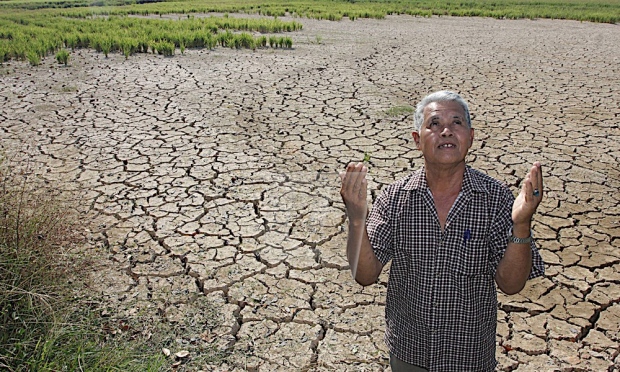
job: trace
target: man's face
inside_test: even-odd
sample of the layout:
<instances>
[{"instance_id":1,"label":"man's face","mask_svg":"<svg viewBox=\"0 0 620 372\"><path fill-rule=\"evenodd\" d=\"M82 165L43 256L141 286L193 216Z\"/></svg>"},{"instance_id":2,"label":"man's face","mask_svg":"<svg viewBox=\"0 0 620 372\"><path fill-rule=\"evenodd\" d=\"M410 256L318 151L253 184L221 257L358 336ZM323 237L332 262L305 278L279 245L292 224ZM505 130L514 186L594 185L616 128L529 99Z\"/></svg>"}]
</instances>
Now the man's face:
<instances>
[{"instance_id":1,"label":"man's face","mask_svg":"<svg viewBox=\"0 0 620 372\"><path fill-rule=\"evenodd\" d=\"M426 106L423 112L424 120L419 133L413 131L413 136L418 149L422 151L426 164L439 166L444 165L455 165L464 161L468 151L472 144L474 136L474 130L468 127L464 110L457 102L451 101L445 102L434 102Z\"/></svg>"}]
</instances>

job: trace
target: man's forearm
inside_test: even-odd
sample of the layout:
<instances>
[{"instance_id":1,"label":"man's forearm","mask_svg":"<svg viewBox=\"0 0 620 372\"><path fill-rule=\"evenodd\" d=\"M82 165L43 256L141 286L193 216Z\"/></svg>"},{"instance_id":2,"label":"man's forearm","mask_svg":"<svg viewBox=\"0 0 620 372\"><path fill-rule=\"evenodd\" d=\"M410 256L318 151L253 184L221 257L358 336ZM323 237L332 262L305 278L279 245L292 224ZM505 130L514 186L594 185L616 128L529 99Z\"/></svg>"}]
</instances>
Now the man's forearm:
<instances>
[{"instance_id":1,"label":"man's forearm","mask_svg":"<svg viewBox=\"0 0 620 372\"><path fill-rule=\"evenodd\" d=\"M349 232L347 242L347 258L355 280L360 284L365 286L375 283L382 269L382 265L374 253L368 237L364 220L349 221Z\"/></svg>"},{"instance_id":2,"label":"man's forearm","mask_svg":"<svg viewBox=\"0 0 620 372\"><path fill-rule=\"evenodd\" d=\"M515 294L522 290L530 274L532 266L532 256L530 243L508 243L506 251L498 266L495 279L498 286L505 294ZM527 238L530 234L530 224L524 224L513 226L513 235L519 238Z\"/></svg>"}]
</instances>

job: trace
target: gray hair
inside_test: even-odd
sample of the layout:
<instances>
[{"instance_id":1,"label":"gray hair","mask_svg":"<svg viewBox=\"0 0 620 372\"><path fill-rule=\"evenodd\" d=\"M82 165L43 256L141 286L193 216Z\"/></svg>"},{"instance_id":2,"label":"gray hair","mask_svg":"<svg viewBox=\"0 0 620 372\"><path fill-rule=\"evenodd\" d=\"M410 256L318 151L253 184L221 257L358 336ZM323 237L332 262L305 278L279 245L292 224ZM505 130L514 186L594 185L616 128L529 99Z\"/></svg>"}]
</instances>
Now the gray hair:
<instances>
[{"instance_id":1,"label":"gray hair","mask_svg":"<svg viewBox=\"0 0 620 372\"><path fill-rule=\"evenodd\" d=\"M415 130L419 133L422 126L424 120L424 116L423 112L426 106L434 102L441 102L452 101L456 102L461 105L464 111L468 127L471 128L471 120L468 105L466 101L462 97L456 93L451 91L444 90L432 93L423 98L417 105L416 110L414 116L414 124Z\"/></svg>"}]
</instances>

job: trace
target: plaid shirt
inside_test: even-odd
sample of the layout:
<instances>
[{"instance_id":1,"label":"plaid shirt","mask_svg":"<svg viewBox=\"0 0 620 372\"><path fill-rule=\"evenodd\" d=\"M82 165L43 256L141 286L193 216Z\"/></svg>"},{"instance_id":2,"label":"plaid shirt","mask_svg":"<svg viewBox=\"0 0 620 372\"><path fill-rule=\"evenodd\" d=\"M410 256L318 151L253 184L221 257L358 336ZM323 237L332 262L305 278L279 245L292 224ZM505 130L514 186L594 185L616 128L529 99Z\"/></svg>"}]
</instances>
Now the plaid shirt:
<instances>
[{"instance_id":1,"label":"plaid shirt","mask_svg":"<svg viewBox=\"0 0 620 372\"><path fill-rule=\"evenodd\" d=\"M497 363L495 359L495 340L497 316L497 294L494 277L499 262L507 247L507 241L512 225L511 213L514 197L509 189L498 181L476 170L466 167L461 192L449 213L444 231L442 232L432 196L428 188L423 168L386 188L376 200L367 223L367 230L375 254L384 266L391 259L386 304L386 342L390 351L400 360L426 368L430 371L493 371ZM530 279L544 274L544 263L532 241L533 265Z\"/></svg>"}]
</instances>

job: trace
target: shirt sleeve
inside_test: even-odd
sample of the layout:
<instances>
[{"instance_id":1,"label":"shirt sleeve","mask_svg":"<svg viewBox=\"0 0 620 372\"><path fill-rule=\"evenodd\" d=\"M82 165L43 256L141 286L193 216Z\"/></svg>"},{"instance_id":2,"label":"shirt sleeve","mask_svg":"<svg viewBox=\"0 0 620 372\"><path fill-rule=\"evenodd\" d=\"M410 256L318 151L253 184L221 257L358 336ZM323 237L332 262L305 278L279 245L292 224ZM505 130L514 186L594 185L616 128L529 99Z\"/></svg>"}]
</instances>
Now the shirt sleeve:
<instances>
[{"instance_id":1,"label":"shirt sleeve","mask_svg":"<svg viewBox=\"0 0 620 372\"><path fill-rule=\"evenodd\" d=\"M512 218L512 208L515 198L507 187L498 205L498 212L492 224L489 237L490 245L490 261L493 277L495 276L498 265L505 253L508 243L508 238L512 230L513 225ZM528 280L545 274L544 263L538 251L536 243L533 239L530 244L530 248L532 252L532 268Z\"/></svg>"},{"instance_id":2,"label":"shirt sleeve","mask_svg":"<svg viewBox=\"0 0 620 372\"><path fill-rule=\"evenodd\" d=\"M367 231L372 248L379 261L385 266L393 258L393 246L392 231L393 225L390 214L390 203L388 189L383 190L379 197L375 200L366 224Z\"/></svg>"}]
</instances>

